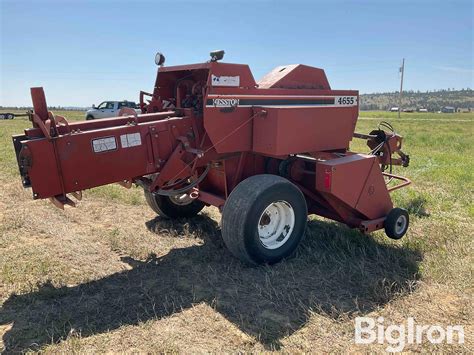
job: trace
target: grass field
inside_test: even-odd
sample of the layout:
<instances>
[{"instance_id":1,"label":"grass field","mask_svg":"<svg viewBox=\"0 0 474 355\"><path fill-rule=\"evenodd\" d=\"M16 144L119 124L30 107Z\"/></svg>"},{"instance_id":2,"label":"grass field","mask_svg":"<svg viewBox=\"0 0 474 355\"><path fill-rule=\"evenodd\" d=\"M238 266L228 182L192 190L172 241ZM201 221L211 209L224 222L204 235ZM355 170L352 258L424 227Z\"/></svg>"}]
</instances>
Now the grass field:
<instances>
[{"instance_id":1,"label":"grass field","mask_svg":"<svg viewBox=\"0 0 474 355\"><path fill-rule=\"evenodd\" d=\"M140 188L127 189L113 185L87 191L76 209L58 210L47 201L32 201L31 191L21 188L10 136L31 125L25 118L0 122L0 331L4 351L85 352L222 352L279 350L284 352L383 351L388 344L354 345L354 318L358 316L384 317L386 325L403 323L412 316L417 324L464 325L466 343L458 345L421 343L406 345L405 351L473 352L473 304L473 220L474 114L403 114L399 122L394 114L383 112L362 112L356 131L369 132L381 120L388 119L405 138L404 149L411 157L411 167L394 170L412 179L414 185L393 193L395 204L410 211L411 227L402 241L391 241L380 232L365 236L322 218L310 217L306 238L293 258L272 266L244 267L223 248L219 233L219 212L209 207L193 219L171 222L157 217L146 205ZM69 119L83 119L82 112L63 112ZM354 141L354 148L367 153L363 143Z\"/></svg>"}]
</instances>

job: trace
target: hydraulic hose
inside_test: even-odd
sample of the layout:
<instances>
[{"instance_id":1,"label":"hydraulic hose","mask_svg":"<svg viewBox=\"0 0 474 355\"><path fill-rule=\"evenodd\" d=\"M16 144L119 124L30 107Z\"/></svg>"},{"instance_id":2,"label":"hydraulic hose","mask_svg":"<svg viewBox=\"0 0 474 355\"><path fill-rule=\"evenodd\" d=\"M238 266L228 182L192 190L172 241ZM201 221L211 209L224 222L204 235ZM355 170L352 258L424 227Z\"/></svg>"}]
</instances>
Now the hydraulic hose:
<instances>
[{"instance_id":1,"label":"hydraulic hose","mask_svg":"<svg viewBox=\"0 0 474 355\"><path fill-rule=\"evenodd\" d=\"M185 193L196 186L201 182L203 181L210 169L211 165L209 164L208 164L203 172L196 181L194 181L188 185L184 187L177 189L165 190L167 189L159 189L155 192L154 193L159 195L166 196L173 196L180 195Z\"/></svg>"}]
</instances>

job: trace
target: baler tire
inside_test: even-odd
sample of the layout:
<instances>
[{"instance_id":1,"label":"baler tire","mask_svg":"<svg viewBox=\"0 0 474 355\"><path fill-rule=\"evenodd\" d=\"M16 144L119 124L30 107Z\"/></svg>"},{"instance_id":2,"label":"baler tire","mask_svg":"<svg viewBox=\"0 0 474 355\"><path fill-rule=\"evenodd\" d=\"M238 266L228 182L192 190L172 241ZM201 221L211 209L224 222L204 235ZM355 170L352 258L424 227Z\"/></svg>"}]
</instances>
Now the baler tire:
<instances>
[{"instance_id":1,"label":"baler tire","mask_svg":"<svg viewBox=\"0 0 474 355\"><path fill-rule=\"evenodd\" d=\"M307 210L306 201L300 189L288 180L277 175L263 174L250 177L239 183L229 196L224 206L222 214L222 236L226 246L232 254L246 264L255 265L266 263L271 264L278 262L292 255L304 237L307 221ZM270 234L265 236L263 231L276 223L278 227ZM285 219L289 215L285 209L291 210L292 220ZM274 222L272 218L271 207L276 213ZM273 245L266 245L264 241L268 242L273 239ZM262 221L266 216L267 222ZM275 234L279 234L275 239Z\"/></svg>"},{"instance_id":2,"label":"baler tire","mask_svg":"<svg viewBox=\"0 0 474 355\"><path fill-rule=\"evenodd\" d=\"M409 223L409 216L408 212L404 209L400 208L393 208L389 213L386 218L384 223L384 227L386 235L390 238L395 240L399 240L404 236L408 229Z\"/></svg>"},{"instance_id":3,"label":"baler tire","mask_svg":"<svg viewBox=\"0 0 474 355\"><path fill-rule=\"evenodd\" d=\"M145 197L146 201L151 208L155 212L162 217L170 219L181 218L187 218L192 217L196 215L203 209L205 205L202 201L198 200L194 200L190 203L185 205L179 205L173 202L170 197L166 196L157 195L152 193L147 190L144 190Z\"/></svg>"}]
</instances>

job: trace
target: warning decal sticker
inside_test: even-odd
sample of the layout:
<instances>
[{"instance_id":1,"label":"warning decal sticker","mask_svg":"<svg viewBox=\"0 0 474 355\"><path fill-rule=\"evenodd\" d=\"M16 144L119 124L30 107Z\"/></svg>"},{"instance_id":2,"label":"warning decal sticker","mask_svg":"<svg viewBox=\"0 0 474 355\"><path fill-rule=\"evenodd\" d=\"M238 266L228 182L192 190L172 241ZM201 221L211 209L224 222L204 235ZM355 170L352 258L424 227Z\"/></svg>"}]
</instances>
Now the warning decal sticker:
<instances>
[{"instance_id":1,"label":"warning decal sticker","mask_svg":"<svg viewBox=\"0 0 474 355\"><path fill-rule=\"evenodd\" d=\"M121 144L122 148L125 148L137 146L141 145L141 138L140 133L134 133L130 134L125 134L120 136Z\"/></svg>"},{"instance_id":2,"label":"warning decal sticker","mask_svg":"<svg viewBox=\"0 0 474 355\"><path fill-rule=\"evenodd\" d=\"M92 147L94 152L97 153L108 151L115 150L117 149L117 145L115 137L111 136L113 137L106 137L94 139L92 141Z\"/></svg>"}]
</instances>

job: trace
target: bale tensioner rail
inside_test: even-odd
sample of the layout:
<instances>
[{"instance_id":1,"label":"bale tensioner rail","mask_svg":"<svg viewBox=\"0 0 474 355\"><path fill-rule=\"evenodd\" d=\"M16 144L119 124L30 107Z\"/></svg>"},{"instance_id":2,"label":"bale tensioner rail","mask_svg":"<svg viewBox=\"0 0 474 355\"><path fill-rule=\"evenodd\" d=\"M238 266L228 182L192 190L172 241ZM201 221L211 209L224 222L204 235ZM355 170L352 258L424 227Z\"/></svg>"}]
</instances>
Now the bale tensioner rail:
<instances>
[{"instance_id":1,"label":"bale tensioner rail","mask_svg":"<svg viewBox=\"0 0 474 355\"><path fill-rule=\"evenodd\" d=\"M303 65L289 65L276 68L257 83L247 65L220 63L223 52L215 52L208 63L167 67L163 66L164 57L157 55L158 72L153 93L140 92L141 115L124 108L120 117L69 123L66 118L48 111L43 88L31 88L34 111L31 115L33 127L12 138L24 187L32 187L34 199L50 199L56 206L75 205L74 199L81 199L83 190L117 182L126 187L136 184L144 188L146 200L154 211L167 218L191 217L207 205L217 206L222 212L222 236L229 250L243 261L251 264L276 262L292 253L304 235L308 214L316 214L345 224L366 233L384 228L389 237L397 239L404 235L408 227L408 215L405 210L393 207L389 192L411 183L408 179L392 174L393 165L408 166L409 158L401 150L402 138L386 123L368 134L354 133L358 115L359 96L357 91L331 89L323 70ZM370 154L360 154L348 150L353 137L366 140ZM388 188L386 180L400 180L399 184Z\"/></svg>"}]
</instances>

